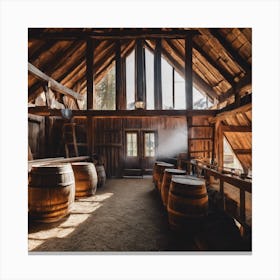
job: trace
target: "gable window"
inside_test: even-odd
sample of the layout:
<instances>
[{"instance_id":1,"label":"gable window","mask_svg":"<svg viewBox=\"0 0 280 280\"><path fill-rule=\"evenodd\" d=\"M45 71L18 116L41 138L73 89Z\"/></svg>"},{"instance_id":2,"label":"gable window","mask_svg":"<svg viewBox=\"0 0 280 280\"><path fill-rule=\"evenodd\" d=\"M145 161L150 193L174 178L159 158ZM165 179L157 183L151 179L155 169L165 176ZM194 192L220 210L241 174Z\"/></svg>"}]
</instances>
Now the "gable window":
<instances>
[{"instance_id":1,"label":"gable window","mask_svg":"<svg viewBox=\"0 0 280 280\"><path fill-rule=\"evenodd\" d=\"M213 103L208 96L203 94L195 87L193 87L193 109L206 109L214 105L213 104Z\"/></svg>"},{"instance_id":2,"label":"gable window","mask_svg":"<svg viewBox=\"0 0 280 280\"><path fill-rule=\"evenodd\" d=\"M126 135L126 146L127 156L130 157L136 157L138 155L137 142L137 133L135 132L127 132Z\"/></svg>"},{"instance_id":3,"label":"gable window","mask_svg":"<svg viewBox=\"0 0 280 280\"><path fill-rule=\"evenodd\" d=\"M161 61L162 69L162 109L173 109L173 98L172 87L173 89L172 80L172 66L162 57Z\"/></svg>"},{"instance_id":4,"label":"gable window","mask_svg":"<svg viewBox=\"0 0 280 280\"><path fill-rule=\"evenodd\" d=\"M229 168L240 170L242 172L243 172L243 168L240 162L235 154L232 149L229 143L226 138L225 136L223 139L224 161L224 167Z\"/></svg>"},{"instance_id":5,"label":"gable window","mask_svg":"<svg viewBox=\"0 0 280 280\"><path fill-rule=\"evenodd\" d=\"M126 108L129 110L133 110L135 107L135 63L135 50L133 50L130 55L127 56L126 61L126 102L127 100Z\"/></svg>"},{"instance_id":6,"label":"gable window","mask_svg":"<svg viewBox=\"0 0 280 280\"><path fill-rule=\"evenodd\" d=\"M174 109L185 109L186 107L186 102L185 85L185 81L183 77L179 75L179 73L173 69L174 73Z\"/></svg>"},{"instance_id":7,"label":"gable window","mask_svg":"<svg viewBox=\"0 0 280 280\"><path fill-rule=\"evenodd\" d=\"M113 62L111 66L109 66L110 69L105 75L100 82L97 83L95 87L94 102L94 109L97 110L115 110L116 108L116 96L115 75L115 63Z\"/></svg>"}]
</instances>

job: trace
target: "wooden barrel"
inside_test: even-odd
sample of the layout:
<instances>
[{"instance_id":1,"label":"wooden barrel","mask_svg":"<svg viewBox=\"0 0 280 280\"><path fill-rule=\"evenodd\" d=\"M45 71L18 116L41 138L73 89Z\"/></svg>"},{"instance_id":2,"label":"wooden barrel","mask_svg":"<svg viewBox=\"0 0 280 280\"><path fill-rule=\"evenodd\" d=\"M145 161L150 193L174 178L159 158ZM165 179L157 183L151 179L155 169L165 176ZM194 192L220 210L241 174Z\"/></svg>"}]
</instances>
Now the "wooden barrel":
<instances>
[{"instance_id":1,"label":"wooden barrel","mask_svg":"<svg viewBox=\"0 0 280 280\"><path fill-rule=\"evenodd\" d=\"M94 164L90 162L75 162L71 164L74 172L75 180L75 198L91 196L95 194L97 185L97 173Z\"/></svg>"},{"instance_id":2,"label":"wooden barrel","mask_svg":"<svg viewBox=\"0 0 280 280\"><path fill-rule=\"evenodd\" d=\"M103 187L105 185L106 181L106 175L104 165L97 165L95 166L96 170L98 179L97 186L99 188Z\"/></svg>"},{"instance_id":3,"label":"wooden barrel","mask_svg":"<svg viewBox=\"0 0 280 280\"><path fill-rule=\"evenodd\" d=\"M205 182L206 184L205 179L201 178L191 175L172 175L172 178L187 179L199 181L203 182L205 185Z\"/></svg>"},{"instance_id":4,"label":"wooden barrel","mask_svg":"<svg viewBox=\"0 0 280 280\"><path fill-rule=\"evenodd\" d=\"M167 208L168 212L168 220L171 228L176 229L183 229L188 227L194 223L200 218L202 218L207 215L208 209L208 196L207 191L204 180L199 180L187 178L181 178L177 176L172 176L169 192Z\"/></svg>"},{"instance_id":5,"label":"wooden barrel","mask_svg":"<svg viewBox=\"0 0 280 280\"><path fill-rule=\"evenodd\" d=\"M66 163L64 164L52 164L41 166L33 166L30 175L30 179L28 187L28 207L30 219L45 223L54 222L59 220L69 214L71 205L74 201L75 193L75 182L73 170L70 163Z\"/></svg>"},{"instance_id":6,"label":"wooden barrel","mask_svg":"<svg viewBox=\"0 0 280 280\"><path fill-rule=\"evenodd\" d=\"M162 182L164 171L165 169L169 168L174 168L174 165L169 163L163 162L159 163L158 163L155 168L155 186L159 191L160 193L160 190Z\"/></svg>"},{"instance_id":7,"label":"wooden barrel","mask_svg":"<svg viewBox=\"0 0 280 280\"><path fill-rule=\"evenodd\" d=\"M182 175L186 174L186 171L178 169L165 169L164 172L161 188L161 196L163 204L166 208L167 205L169 189L171 181L172 175Z\"/></svg>"},{"instance_id":8,"label":"wooden barrel","mask_svg":"<svg viewBox=\"0 0 280 280\"><path fill-rule=\"evenodd\" d=\"M157 164L162 163L164 162L160 161L155 161L153 168L153 183L155 183L156 179L156 168Z\"/></svg>"}]
</instances>

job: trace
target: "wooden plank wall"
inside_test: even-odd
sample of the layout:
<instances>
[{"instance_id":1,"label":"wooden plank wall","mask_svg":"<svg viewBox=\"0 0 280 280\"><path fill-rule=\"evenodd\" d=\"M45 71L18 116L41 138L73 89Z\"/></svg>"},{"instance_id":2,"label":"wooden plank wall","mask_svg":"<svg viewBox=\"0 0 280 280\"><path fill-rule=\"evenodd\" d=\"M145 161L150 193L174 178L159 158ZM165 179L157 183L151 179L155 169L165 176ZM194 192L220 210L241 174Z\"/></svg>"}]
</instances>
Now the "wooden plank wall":
<instances>
[{"instance_id":1,"label":"wooden plank wall","mask_svg":"<svg viewBox=\"0 0 280 280\"><path fill-rule=\"evenodd\" d=\"M189 140L188 142L190 146L189 148L190 152L190 157L193 158L198 158L209 159L209 162L212 158L213 150L213 125L210 125L209 120L208 122L209 116L194 116L193 118L192 116L191 124L188 124L189 128Z\"/></svg>"},{"instance_id":2,"label":"wooden plank wall","mask_svg":"<svg viewBox=\"0 0 280 280\"><path fill-rule=\"evenodd\" d=\"M32 153L33 159L42 158L45 156L45 118L41 116L31 115L33 114L28 114L28 144L30 148Z\"/></svg>"},{"instance_id":3,"label":"wooden plank wall","mask_svg":"<svg viewBox=\"0 0 280 280\"><path fill-rule=\"evenodd\" d=\"M145 118L95 118L93 122L94 148L94 152L102 156L103 155L105 167L108 177L117 177L121 176L124 165L125 149L125 131L133 129L138 130L158 130L158 151L160 152L160 156L170 156L170 153L175 152L185 152L186 148L187 138L184 143L180 140L185 135L181 135L186 131L186 119L183 117L149 117Z\"/></svg>"}]
</instances>

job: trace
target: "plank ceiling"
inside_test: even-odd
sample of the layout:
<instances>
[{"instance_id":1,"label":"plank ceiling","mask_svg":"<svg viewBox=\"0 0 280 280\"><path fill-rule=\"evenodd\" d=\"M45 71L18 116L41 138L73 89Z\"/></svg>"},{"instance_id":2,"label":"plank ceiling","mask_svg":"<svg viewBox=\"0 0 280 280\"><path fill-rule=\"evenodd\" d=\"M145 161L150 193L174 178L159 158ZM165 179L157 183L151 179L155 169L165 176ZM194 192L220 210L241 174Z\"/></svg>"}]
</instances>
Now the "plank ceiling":
<instances>
[{"instance_id":1,"label":"plank ceiling","mask_svg":"<svg viewBox=\"0 0 280 280\"><path fill-rule=\"evenodd\" d=\"M145 39L145 46L151 50L155 49L155 40L151 37L157 34L161 34L162 42L162 56L184 77L184 66L185 46L183 37L167 36L173 33L194 31L193 42L193 80L196 87L222 107L234 101L234 91L238 91L241 96L252 93L251 78L252 56L252 35L251 28L176 28L146 29L113 28L111 29L99 28L33 28L29 30L28 51L28 61L51 77L69 88L77 91L82 94L86 94L86 39L91 38L95 39L94 62L95 83L101 80L115 59L116 39L121 39L122 57L128 56L135 46L135 39L140 38ZM28 78L28 85L29 101L33 101L42 91L42 82L29 73ZM168 34L165 38L164 34Z\"/></svg>"}]
</instances>

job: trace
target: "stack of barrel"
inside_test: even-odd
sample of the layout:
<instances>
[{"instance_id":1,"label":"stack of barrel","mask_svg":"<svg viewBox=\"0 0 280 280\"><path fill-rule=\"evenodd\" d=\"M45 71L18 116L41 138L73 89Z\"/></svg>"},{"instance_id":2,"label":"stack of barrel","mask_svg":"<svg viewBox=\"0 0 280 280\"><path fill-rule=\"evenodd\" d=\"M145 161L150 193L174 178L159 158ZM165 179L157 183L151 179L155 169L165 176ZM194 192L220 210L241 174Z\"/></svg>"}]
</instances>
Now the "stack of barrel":
<instances>
[{"instance_id":1,"label":"stack of barrel","mask_svg":"<svg viewBox=\"0 0 280 280\"><path fill-rule=\"evenodd\" d=\"M33 166L30 172L28 190L28 210L30 219L37 222L47 223L56 222L69 215L70 211L75 199L91 196L95 195L98 182L97 172L94 164L90 162L76 162L72 164L68 163L52 164Z\"/></svg>"},{"instance_id":2,"label":"stack of barrel","mask_svg":"<svg viewBox=\"0 0 280 280\"><path fill-rule=\"evenodd\" d=\"M167 209L169 226L174 230L190 230L199 225L200 221L208 214L208 197L205 180L193 176L187 175L185 170L178 169L172 164L164 162L155 162L153 172L153 182L161 197L164 208Z\"/></svg>"}]
</instances>

